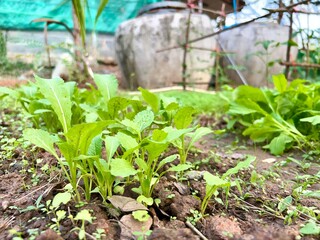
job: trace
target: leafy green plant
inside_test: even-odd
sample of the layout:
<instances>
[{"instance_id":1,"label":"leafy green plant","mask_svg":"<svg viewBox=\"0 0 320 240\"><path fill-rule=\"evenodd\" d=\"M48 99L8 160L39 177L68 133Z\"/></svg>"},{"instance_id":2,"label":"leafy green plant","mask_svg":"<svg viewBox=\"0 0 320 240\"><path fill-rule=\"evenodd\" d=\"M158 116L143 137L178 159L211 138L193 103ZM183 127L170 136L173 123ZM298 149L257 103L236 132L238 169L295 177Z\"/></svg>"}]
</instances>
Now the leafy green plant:
<instances>
[{"instance_id":1,"label":"leafy green plant","mask_svg":"<svg viewBox=\"0 0 320 240\"><path fill-rule=\"evenodd\" d=\"M195 226L197 222L203 218L203 214L197 210L191 209L190 210L191 216L187 217L186 220L191 223L191 224Z\"/></svg>"},{"instance_id":2,"label":"leafy green plant","mask_svg":"<svg viewBox=\"0 0 320 240\"><path fill-rule=\"evenodd\" d=\"M153 204L152 193L155 186L162 176L168 171L179 172L193 167L186 163L188 152L195 142L212 132L210 129L196 126L188 127L192 124L194 111L191 107L181 107L172 99L161 99L157 96L144 89L140 88L144 102L117 96L117 81L112 75L95 75L94 80L98 89L79 90L73 82L64 83L60 78L49 80L36 77L36 83L31 86L28 99L22 98L19 92L5 88L1 91L7 95L13 92L16 98L23 102L25 109L30 112L31 98L35 98L34 102L45 104L48 108L35 104L32 117L36 120L35 126L42 129L26 129L23 136L32 143L52 154L57 160L66 177L70 183L78 201L81 202L81 192L85 197L88 202L93 192L99 192L104 202L112 194L115 186L119 187L124 178L128 184L133 177L139 181L140 187L135 190L142 196L138 199L147 204ZM164 154L172 145L179 149L180 163L163 170L164 165L171 164L177 159L178 155L165 156ZM44 121L34 118L34 114L39 114ZM83 182L83 187L80 187L79 181ZM48 117L42 116L49 113ZM75 116L79 119L74 120Z\"/></svg>"},{"instance_id":3,"label":"leafy green plant","mask_svg":"<svg viewBox=\"0 0 320 240\"><path fill-rule=\"evenodd\" d=\"M70 127L71 121L71 108L70 89L72 87L71 83L65 84L62 79L53 79L50 81L37 77L36 76L37 82L28 86L23 86L16 90L5 88L0 89L3 96L7 96L14 97L21 105L28 115L33 121L35 128L42 128L44 123L44 127L51 132L55 133L61 130L67 131L67 128ZM62 104L66 100L66 105Z\"/></svg>"},{"instance_id":4,"label":"leafy green plant","mask_svg":"<svg viewBox=\"0 0 320 240\"><path fill-rule=\"evenodd\" d=\"M152 230L149 230L145 232L133 232L133 236L134 234L137 238L137 240L145 240L152 234Z\"/></svg>"},{"instance_id":5,"label":"leafy green plant","mask_svg":"<svg viewBox=\"0 0 320 240\"><path fill-rule=\"evenodd\" d=\"M306 81L297 79L293 81L289 84L283 75L272 76L275 89L261 89L248 86L240 86L234 90L230 99L223 98L225 106L226 112L231 118L229 125L231 128L236 121L245 127L242 135L249 136L255 142L270 142L265 146L273 155L281 155L285 150L290 148L295 145L299 148L307 147L313 149L316 147L316 142L319 138L318 129L319 126L313 122L319 112L320 100L319 85L315 84L307 84Z\"/></svg>"},{"instance_id":6,"label":"leafy green plant","mask_svg":"<svg viewBox=\"0 0 320 240\"><path fill-rule=\"evenodd\" d=\"M78 238L82 240L83 239L87 239L86 236L85 226L85 222L87 222L92 223L93 219L89 211L90 210L84 209L77 213L77 214L73 219L77 221L81 221L81 227L76 227L71 230L72 231L78 231Z\"/></svg>"},{"instance_id":7,"label":"leafy green plant","mask_svg":"<svg viewBox=\"0 0 320 240\"><path fill-rule=\"evenodd\" d=\"M60 226L60 222L66 218L66 216L67 212L64 210L59 210L59 208L63 205L61 204L66 204L71 201L72 195L67 191L65 192L59 193L55 195L53 199L46 202L46 206L41 209L41 210L47 214L52 215L53 215L53 218L50 220L54 223L51 226L51 228L58 232L61 230L59 230Z\"/></svg>"},{"instance_id":8,"label":"leafy green plant","mask_svg":"<svg viewBox=\"0 0 320 240\"><path fill-rule=\"evenodd\" d=\"M178 155L171 155L165 158L161 159L161 155L168 149L170 143L181 136L185 132L191 130L179 130L167 127L163 129L155 129L149 134L147 133L153 122L154 118L154 114L149 110L143 110L136 115L132 121L128 119L121 121L123 128L119 128L118 132L115 136L123 149L122 159L126 159L127 163L136 164L138 168L136 172L137 177L140 183L140 187L133 189L141 195L140 200L144 199L143 201L150 205L154 204L151 196L155 185L164 174L169 171L183 171L191 167L191 165L183 164L171 167L164 171L165 170L160 171L164 165L172 162L177 159ZM123 169L119 169L123 172Z\"/></svg>"},{"instance_id":9,"label":"leafy green plant","mask_svg":"<svg viewBox=\"0 0 320 240\"><path fill-rule=\"evenodd\" d=\"M221 199L217 198L218 194L219 194L218 189L225 189L226 195L226 206L227 204L229 192L230 187L234 186L238 186L237 185L236 181L232 181L230 178L231 176L236 174L240 171L250 167L250 165L254 160L255 162L255 157L251 156L248 156L246 160L239 162L235 167L231 168L225 173L220 177L212 174L206 171L203 175L203 177L206 183L206 194L204 198L202 200L200 210L201 215L204 216L205 214L206 209L212 196L215 196L215 200L221 203L222 203Z\"/></svg>"},{"instance_id":10,"label":"leafy green plant","mask_svg":"<svg viewBox=\"0 0 320 240\"><path fill-rule=\"evenodd\" d=\"M97 230L93 233L93 235L97 240L100 240L104 238L102 237L106 237L105 230L103 229L97 228L99 229L95 229Z\"/></svg>"},{"instance_id":11,"label":"leafy green plant","mask_svg":"<svg viewBox=\"0 0 320 240\"><path fill-rule=\"evenodd\" d=\"M94 80L99 89L95 88L89 84L90 89L83 89L77 88L75 82L65 82L59 78L49 80L35 76L36 82L21 87L16 90L8 88L0 87L0 97L10 97L19 102L27 114L32 120L35 128L40 128L52 133L67 132L70 126L86 122L93 122L99 120L106 120L116 116L116 109L112 116L107 110L108 101L116 95L117 87L117 79L112 75L104 75L94 74Z\"/></svg>"},{"instance_id":12,"label":"leafy green plant","mask_svg":"<svg viewBox=\"0 0 320 240\"><path fill-rule=\"evenodd\" d=\"M207 128L188 127L191 123L193 119L193 109L190 114L190 107L182 108L173 101L169 101L166 103L156 95L144 89L140 88L143 98L147 103L150 109L144 109L136 113L128 115L116 125L114 129L109 129L118 140L122 149L122 158L127 160L128 162L137 166L137 171L136 175L140 184L139 188L133 190L140 194L139 200L149 205L153 204L152 193L155 186L161 177L168 171L179 172L190 168L192 166L186 163L186 156L191 147L197 141L203 136L211 132ZM179 156L173 155L163 158L162 155L168 149L171 144L176 147L178 146L181 159L179 165L169 167L166 171L162 170L163 165L172 163ZM184 143L186 136L191 140L184 144ZM176 128L170 126L174 123ZM190 133L190 137L186 135L188 133Z\"/></svg>"},{"instance_id":13,"label":"leafy green plant","mask_svg":"<svg viewBox=\"0 0 320 240\"><path fill-rule=\"evenodd\" d=\"M192 107L198 111L198 112L203 113L201 112L209 113L215 110L215 109L212 105L215 101L215 94L206 93L202 92L184 91L179 91L175 90L177 91L170 91L157 94L161 98L165 97L170 98L174 98L176 102L178 102L180 106L188 107Z\"/></svg>"},{"instance_id":14,"label":"leafy green plant","mask_svg":"<svg viewBox=\"0 0 320 240\"><path fill-rule=\"evenodd\" d=\"M136 174L137 171L134 168L131 163L126 160L126 159L114 157L115 154L120 144L117 138L112 136L106 136L104 140L105 142L106 155L106 159L98 158L94 163L94 167L92 173L95 176L94 180L97 186L97 190L105 202L108 197L112 196L115 183L117 177L125 178ZM99 143L96 155L101 155L101 149L99 149ZM95 193L95 190L91 191ZM99 137L97 140L99 141Z\"/></svg>"},{"instance_id":15,"label":"leafy green plant","mask_svg":"<svg viewBox=\"0 0 320 240\"><path fill-rule=\"evenodd\" d=\"M69 88L70 84L64 84L61 79L54 79L50 81L41 78L37 78L37 83L39 87L39 91L43 94L47 101L51 103L53 111L62 127L63 133L63 138L58 138L52 135L48 132L40 129L28 129L24 131L25 138L36 145L46 150L56 157L61 167L76 193L78 201L80 201L80 195L77 189L79 179L82 179L84 183L84 190L87 201L90 199L92 185L93 181L92 174L94 171L94 166L93 162L94 156L86 156L91 152L95 152L93 150L96 146L91 144L94 138L102 133L105 127L111 122L103 121L92 123L82 123L71 127L72 113L72 103L70 94L74 91ZM58 146L60 151L64 158L59 157L54 147L55 143ZM110 78L107 76L103 81L101 76L97 75L98 82L107 81L114 78ZM110 85L105 91L115 91ZM78 170L82 173L80 177L77 176Z\"/></svg>"}]
</instances>

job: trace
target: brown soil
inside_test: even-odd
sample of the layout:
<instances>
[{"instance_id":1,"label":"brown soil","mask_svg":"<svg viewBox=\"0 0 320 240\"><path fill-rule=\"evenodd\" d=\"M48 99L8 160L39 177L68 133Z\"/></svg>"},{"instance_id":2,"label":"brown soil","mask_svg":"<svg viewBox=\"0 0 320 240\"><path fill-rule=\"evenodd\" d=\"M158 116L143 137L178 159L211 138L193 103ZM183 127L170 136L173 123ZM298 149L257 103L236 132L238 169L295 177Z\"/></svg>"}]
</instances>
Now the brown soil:
<instances>
[{"instance_id":1,"label":"brown soil","mask_svg":"<svg viewBox=\"0 0 320 240\"><path fill-rule=\"evenodd\" d=\"M263 210L261 203L265 200L271 203L279 197L284 197L290 194L292 186L288 185L283 188L279 186L279 181L290 180L294 175L285 175L286 179L278 178L267 180L263 186L252 187L252 185L244 186L242 190L251 195L245 201L230 197L228 208L213 201L209 206L207 212L208 216L198 221L195 227L208 239L271 239L276 240L295 239L299 234L298 230L300 222L299 218L290 225L285 225L281 215L276 216ZM13 165L11 163L16 159L8 159L1 164L0 189L0 239L11 239L8 229L14 229L20 231L24 239L28 239L28 229L37 229L38 233L44 232L36 239L60 239L59 235L49 229L52 217L38 210L21 212L17 209L25 209L29 206L34 206L39 196L43 196L44 201L52 198L64 185L57 171L48 176L43 176L36 186L28 187L31 183L30 174L21 174L21 166L17 163ZM200 200L205 194L205 186L202 179L178 182L169 176L163 177L154 192L154 197L161 200L159 207L154 206L150 211L153 217L152 232L148 239L201 239L185 223L187 218L192 216L190 209L199 210ZM285 158L276 158L258 148L234 149L230 150L230 142L235 136L227 135L217 140L211 137L205 139L205 144L199 145L201 152L193 153L190 157L190 161L205 159L210 156L210 151L219 156L219 161L214 162L211 158L208 163L200 165L201 170L206 170L222 172L235 165L238 160L243 158L245 153L257 156L256 170L261 173L266 170L271 168L274 163L268 163L263 160L274 158L277 163ZM123 235L120 224L107 207L103 205L98 197L84 207L91 210L96 218L92 224L87 225L86 230L90 235L98 228L104 229L107 239L131 239ZM68 219L61 222L60 230L62 239L78 239L76 232L69 231L76 226ZM40 151L37 157L45 159L41 164L49 163L54 166L56 162L46 153ZM313 199L305 200L307 205L320 207L320 201ZM243 174L243 180L248 180L251 172L246 170ZM79 211L71 202L68 207L71 212ZM29 155L21 152L14 157L18 160L23 155ZM294 169L294 165L284 168L288 170Z\"/></svg>"}]
</instances>

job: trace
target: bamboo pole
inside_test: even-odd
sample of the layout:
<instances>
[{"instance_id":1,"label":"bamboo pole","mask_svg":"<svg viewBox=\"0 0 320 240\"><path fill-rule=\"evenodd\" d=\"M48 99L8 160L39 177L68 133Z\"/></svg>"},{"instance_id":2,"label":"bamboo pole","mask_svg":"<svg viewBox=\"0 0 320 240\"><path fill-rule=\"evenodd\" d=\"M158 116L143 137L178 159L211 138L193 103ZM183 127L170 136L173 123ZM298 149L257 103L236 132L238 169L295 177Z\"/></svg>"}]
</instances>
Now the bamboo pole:
<instances>
[{"instance_id":1,"label":"bamboo pole","mask_svg":"<svg viewBox=\"0 0 320 240\"><path fill-rule=\"evenodd\" d=\"M189 41L189 36L191 21L191 15L192 11L190 8L187 22L187 26L185 38L186 43L184 45L183 57L182 68L182 79L183 89L186 90L186 83L187 65L186 60L187 58L188 46L187 42Z\"/></svg>"},{"instance_id":2,"label":"bamboo pole","mask_svg":"<svg viewBox=\"0 0 320 240\"><path fill-rule=\"evenodd\" d=\"M292 40L293 28L293 13L292 8L289 12L290 15L289 18L290 23L289 28L288 42L287 44L286 61L289 62L290 62L290 58L291 46L290 41ZM289 74L290 66L286 65L285 70L285 77L288 79ZM290 0L290 4L293 4L293 0Z\"/></svg>"}]
</instances>

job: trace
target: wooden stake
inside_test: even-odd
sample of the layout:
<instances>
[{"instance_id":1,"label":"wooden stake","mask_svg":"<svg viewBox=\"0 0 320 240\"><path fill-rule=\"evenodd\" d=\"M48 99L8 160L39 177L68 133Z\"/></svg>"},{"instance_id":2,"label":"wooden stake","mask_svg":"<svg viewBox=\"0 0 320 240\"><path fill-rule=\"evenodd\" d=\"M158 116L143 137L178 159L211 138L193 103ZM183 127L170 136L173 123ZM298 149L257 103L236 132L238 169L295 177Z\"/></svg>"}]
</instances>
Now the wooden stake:
<instances>
[{"instance_id":1,"label":"wooden stake","mask_svg":"<svg viewBox=\"0 0 320 240\"><path fill-rule=\"evenodd\" d=\"M286 59L287 62L290 62L290 58L291 44L288 42L292 40L293 28L293 11L291 8L289 12L290 14L289 21L290 19L289 33L287 46ZM288 79L290 67L288 66L286 66L285 71L285 75L287 79ZM293 0L290 0L290 4L293 4Z\"/></svg>"},{"instance_id":2,"label":"wooden stake","mask_svg":"<svg viewBox=\"0 0 320 240\"><path fill-rule=\"evenodd\" d=\"M182 76L183 90L186 90L186 79L187 65L186 61L187 57L188 46L189 36L191 20L191 14L192 10L190 8L187 23L187 27L186 31L185 40L186 43L184 45L183 59L182 66Z\"/></svg>"}]
</instances>

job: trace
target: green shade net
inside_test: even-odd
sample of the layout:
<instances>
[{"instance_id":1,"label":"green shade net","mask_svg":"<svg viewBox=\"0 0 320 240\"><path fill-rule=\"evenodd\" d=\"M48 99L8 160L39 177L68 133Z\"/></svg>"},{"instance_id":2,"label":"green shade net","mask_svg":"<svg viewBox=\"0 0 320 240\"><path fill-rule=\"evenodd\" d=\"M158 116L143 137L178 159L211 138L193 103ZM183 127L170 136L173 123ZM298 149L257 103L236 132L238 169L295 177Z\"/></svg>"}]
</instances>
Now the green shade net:
<instances>
[{"instance_id":1,"label":"green shade net","mask_svg":"<svg viewBox=\"0 0 320 240\"><path fill-rule=\"evenodd\" d=\"M44 23L32 23L32 20L39 18L49 18L64 22L71 28L73 27L72 14L72 7L71 0L0 0L0 29L32 30L43 30ZM109 0L109 2L99 19L95 31L107 33L114 33L119 25L124 21L136 17L139 9L145 5L156 2L160 2L162 0ZM93 30L94 20L100 0L88 0L87 14L86 17L87 30ZM51 24L49 29L54 29L65 30L64 27L55 24Z\"/></svg>"}]
</instances>

